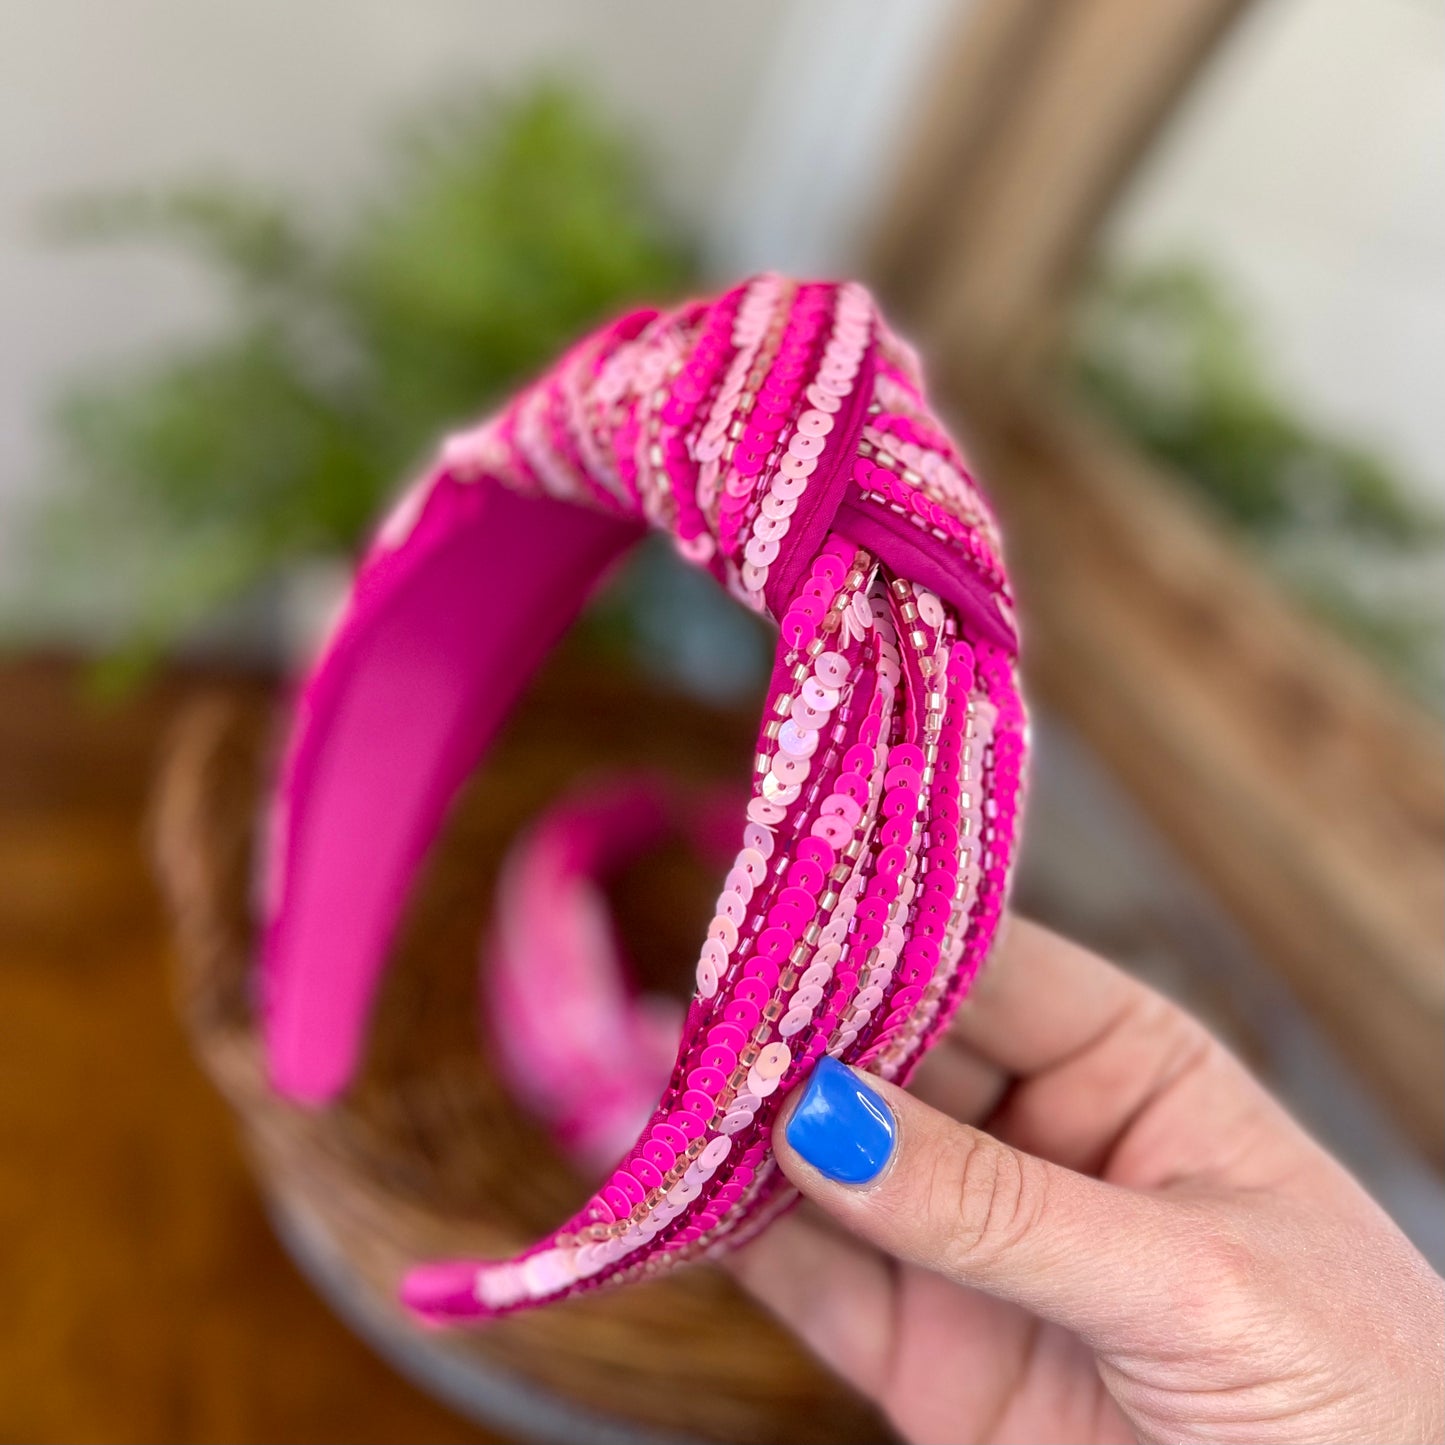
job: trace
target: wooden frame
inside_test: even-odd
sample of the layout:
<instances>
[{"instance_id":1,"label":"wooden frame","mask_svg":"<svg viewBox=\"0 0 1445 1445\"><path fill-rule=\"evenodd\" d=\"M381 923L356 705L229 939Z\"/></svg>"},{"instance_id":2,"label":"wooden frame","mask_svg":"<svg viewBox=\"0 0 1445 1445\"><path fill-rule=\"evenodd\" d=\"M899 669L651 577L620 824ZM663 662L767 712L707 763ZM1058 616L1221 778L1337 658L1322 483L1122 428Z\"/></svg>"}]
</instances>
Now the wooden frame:
<instances>
[{"instance_id":1,"label":"wooden frame","mask_svg":"<svg viewBox=\"0 0 1445 1445\"><path fill-rule=\"evenodd\" d=\"M1244 8L1241 0L1072 0L979 0L941 72L877 240L873 270L883 297L923 339L940 399L958 410L1007 521L1025 623L1033 691L1066 717L1134 794L1434 1161L1445 1160L1445 777L1438 726L1366 662L1287 599L1163 470L1081 411L1059 387L1049 367L1096 230L1145 147L1229 24Z\"/></svg>"}]
</instances>

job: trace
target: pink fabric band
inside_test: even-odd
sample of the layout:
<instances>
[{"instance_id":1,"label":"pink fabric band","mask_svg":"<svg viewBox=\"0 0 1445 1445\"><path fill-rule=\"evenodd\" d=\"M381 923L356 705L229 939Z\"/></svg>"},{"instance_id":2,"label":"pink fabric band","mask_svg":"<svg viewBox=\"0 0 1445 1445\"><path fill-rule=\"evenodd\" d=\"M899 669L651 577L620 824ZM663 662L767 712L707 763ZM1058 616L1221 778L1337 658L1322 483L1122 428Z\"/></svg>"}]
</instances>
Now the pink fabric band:
<instances>
[{"instance_id":1,"label":"pink fabric band","mask_svg":"<svg viewBox=\"0 0 1445 1445\"><path fill-rule=\"evenodd\" d=\"M584 341L495 418L447 442L436 467L403 498L363 560L348 607L300 697L270 827L263 968L266 1039L275 1087L301 1102L324 1103L349 1082L392 933L413 875L450 802L534 670L603 573L651 525L781 629L743 835L698 963L697 984L670 1079L642 1135L579 1214L516 1259L422 1265L404 1283L407 1303L433 1322L486 1317L655 1273L743 1241L792 1200L767 1146L777 1102L824 1052L903 1081L954 1010L990 946L1007 888L1025 747L1012 614L994 520L964 463L927 408L917 364L859 287L762 276L712 302L628 316Z\"/></svg>"}]
</instances>

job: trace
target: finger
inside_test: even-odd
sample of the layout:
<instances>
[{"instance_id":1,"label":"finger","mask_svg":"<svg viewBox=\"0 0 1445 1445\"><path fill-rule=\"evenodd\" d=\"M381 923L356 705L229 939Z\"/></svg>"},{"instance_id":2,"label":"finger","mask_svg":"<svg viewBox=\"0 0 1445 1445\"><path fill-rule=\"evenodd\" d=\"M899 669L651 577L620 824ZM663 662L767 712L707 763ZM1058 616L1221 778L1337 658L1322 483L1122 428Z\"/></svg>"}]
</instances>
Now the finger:
<instances>
[{"instance_id":1,"label":"finger","mask_svg":"<svg viewBox=\"0 0 1445 1445\"><path fill-rule=\"evenodd\" d=\"M1164 1199L1100 1182L1015 1150L989 1135L945 1117L901 1090L824 1058L774 1129L773 1143L780 1165L796 1187L854 1234L889 1254L1016 1304L1074 1331L1099 1350L1141 1349L1156 1331L1161 1312L1179 1308L1203 1286L1192 1274L1189 1226L1180 1208Z\"/></svg>"},{"instance_id":2,"label":"finger","mask_svg":"<svg viewBox=\"0 0 1445 1445\"><path fill-rule=\"evenodd\" d=\"M1020 917L1011 917L989 962L953 1021L949 1035L1007 1074L1026 1076L1060 1065L1104 1036L1150 991L1110 963L1078 945Z\"/></svg>"},{"instance_id":3,"label":"finger","mask_svg":"<svg viewBox=\"0 0 1445 1445\"><path fill-rule=\"evenodd\" d=\"M807 1204L778 1220L746 1246L722 1259L723 1267L769 1311L797 1335L822 1362L872 1398L882 1393L893 1352L892 1331L897 1315L893 1302L897 1269L891 1260L839 1229L831 1220Z\"/></svg>"},{"instance_id":4,"label":"finger","mask_svg":"<svg viewBox=\"0 0 1445 1445\"><path fill-rule=\"evenodd\" d=\"M907 1269L849 1234L806 1200L800 1209L774 1223L764 1234L721 1261L723 1267L811 1350L821 1362L877 1404L892 1419L904 1439L983 1439L984 1422L997 1420L1036 1339L1036 1322L1020 1310L923 1270ZM937 1341L945 1341L952 1351L946 1371L940 1372Z\"/></svg>"},{"instance_id":5,"label":"finger","mask_svg":"<svg viewBox=\"0 0 1445 1445\"><path fill-rule=\"evenodd\" d=\"M1172 1150L1166 1167L1172 1171L1182 1157L1198 1161L1209 1154L1225 1118L1216 1105L1239 1096L1247 1088L1247 1075L1200 1023L1157 993L1141 988L1132 991L1109 1025L1077 1051L1019 1081L987 1121L988 1131L1015 1147L1079 1172L1103 1175L1144 1188L1161 1183L1159 1178L1114 1173L1125 1141L1155 1107L1175 1103L1173 1092L1199 1071L1208 1072L1212 1107L1192 1110L1178 1149ZM1137 1155L1139 1163L1150 1163L1153 1156Z\"/></svg>"},{"instance_id":6,"label":"finger","mask_svg":"<svg viewBox=\"0 0 1445 1445\"><path fill-rule=\"evenodd\" d=\"M909 1091L939 1111L963 1122L979 1124L996 1110L1011 1081L1001 1070L964 1046L946 1044L930 1051L923 1059L909 1084Z\"/></svg>"},{"instance_id":7,"label":"finger","mask_svg":"<svg viewBox=\"0 0 1445 1445\"><path fill-rule=\"evenodd\" d=\"M1081 1172L1097 1173L1134 1187L1151 1188L1182 1179L1225 1178L1236 1184L1258 1183L1251 1170L1294 1168L1312 1149L1305 1135L1218 1040L1181 1007L1087 951L1034 925L1015 919L998 956L953 1023L948 1046L1017 1070L1021 1077L987 1121L989 1131L1012 1146Z\"/></svg>"}]
</instances>

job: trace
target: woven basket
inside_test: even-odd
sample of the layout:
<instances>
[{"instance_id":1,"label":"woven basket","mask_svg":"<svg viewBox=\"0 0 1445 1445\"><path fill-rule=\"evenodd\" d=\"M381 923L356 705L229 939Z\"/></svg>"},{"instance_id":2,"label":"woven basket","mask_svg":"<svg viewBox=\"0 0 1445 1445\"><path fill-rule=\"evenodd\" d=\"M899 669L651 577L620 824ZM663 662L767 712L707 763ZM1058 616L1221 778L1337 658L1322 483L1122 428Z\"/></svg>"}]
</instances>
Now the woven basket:
<instances>
[{"instance_id":1,"label":"woven basket","mask_svg":"<svg viewBox=\"0 0 1445 1445\"><path fill-rule=\"evenodd\" d=\"M561 657L545 674L457 808L415 891L374 1022L364 1071L342 1101L325 1111L307 1113L278 1099L266 1085L250 1001L252 849L274 724L264 709L223 698L198 699L180 718L161 776L154 819L157 859L179 936L185 1016L202 1062L237 1113L261 1183L293 1246L297 1241L345 1312L418 1376L457 1400L482 1396L510 1428L547 1436L777 1442L878 1442L892 1435L846 1385L823 1372L717 1270L694 1268L657 1282L526 1313L465 1334L417 1330L393 1301L396 1282L407 1263L430 1257L508 1255L569 1214L589 1191L540 1130L516 1108L491 1070L477 1031L477 961L496 869L518 827L575 778L606 766L661 765L682 778L735 781L747 777L755 722L640 693L635 685ZM618 886L618 918L645 977L678 981L688 972L717 884L685 857L667 854ZM470 1376L501 1388L447 1388ZM638 737L639 706L649 725Z\"/></svg>"}]
</instances>

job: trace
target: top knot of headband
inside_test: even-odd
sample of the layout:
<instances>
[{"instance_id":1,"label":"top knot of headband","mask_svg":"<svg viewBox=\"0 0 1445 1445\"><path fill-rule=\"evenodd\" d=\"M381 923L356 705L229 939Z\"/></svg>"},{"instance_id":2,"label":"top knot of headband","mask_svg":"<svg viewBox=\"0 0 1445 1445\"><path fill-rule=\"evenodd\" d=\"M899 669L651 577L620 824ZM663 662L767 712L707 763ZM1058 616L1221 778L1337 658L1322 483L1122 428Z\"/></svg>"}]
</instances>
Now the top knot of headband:
<instances>
[{"instance_id":1,"label":"top knot of headband","mask_svg":"<svg viewBox=\"0 0 1445 1445\"><path fill-rule=\"evenodd\" d=\"M1014 627L995 521L963 460L927 407L918 364L857 284L802 283L767 274L707 303L630 314L582 341L492 420L447 440L433 469L401 499L361 564L347 608L300 696L271 824L264 959L265 1038L275 1087L299 1101L324 1102L347 1085L408 885L450 802L534 670L609 564L653 526L779 629L742 838L702 949L675 1066L650 1121L602 1186L574 1217L516 1259L420 1265L404 1283L406 1303L435 1322L497 1315L652 1274L744 1241L793 1200L768 1146L778 1102L824 1052L901 1082L946 1024L989 949L1004 901L1026 749Z\"/></svg>"}]
</instances>

